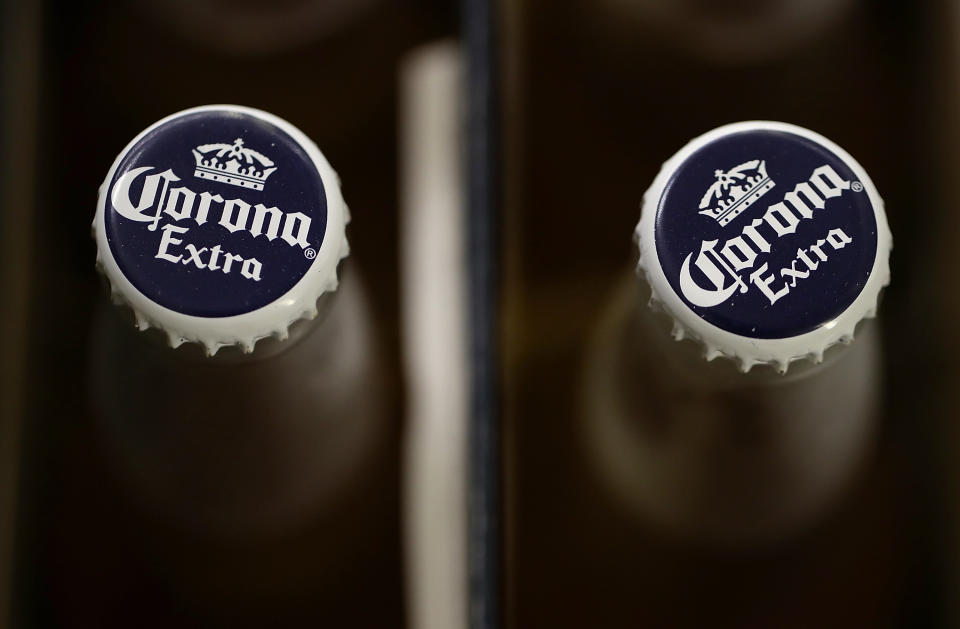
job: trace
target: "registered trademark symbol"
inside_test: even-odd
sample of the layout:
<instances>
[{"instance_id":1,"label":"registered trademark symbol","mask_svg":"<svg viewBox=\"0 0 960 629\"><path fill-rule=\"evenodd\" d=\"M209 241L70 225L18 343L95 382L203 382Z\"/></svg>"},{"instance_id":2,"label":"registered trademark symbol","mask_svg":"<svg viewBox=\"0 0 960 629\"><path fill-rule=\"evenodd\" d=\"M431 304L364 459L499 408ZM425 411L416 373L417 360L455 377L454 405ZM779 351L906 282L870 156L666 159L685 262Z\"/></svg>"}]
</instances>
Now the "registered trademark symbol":
<instances>
[{"instance_id":1,"label":"registered trademark symbol","mask_svg":"<svg viewBox=\"0 0 960 629\"><path fill-rule=\"evenodd\" d=\"M863 186L861 182L857 181L853 181L851 184L852 191L859 192L863 190Z\"/></svg>"},{"instance_id":2,"label":"registered trademark symbol","mask_svg":"<svg viewBox=\"0 0 960 629\"><path fill-rule=\"evenodd\" d=\"M307 259L314 259L316 256L316 251L312 248L307 247L304 251L304 254Z\"/></svg>"}]
</instances>

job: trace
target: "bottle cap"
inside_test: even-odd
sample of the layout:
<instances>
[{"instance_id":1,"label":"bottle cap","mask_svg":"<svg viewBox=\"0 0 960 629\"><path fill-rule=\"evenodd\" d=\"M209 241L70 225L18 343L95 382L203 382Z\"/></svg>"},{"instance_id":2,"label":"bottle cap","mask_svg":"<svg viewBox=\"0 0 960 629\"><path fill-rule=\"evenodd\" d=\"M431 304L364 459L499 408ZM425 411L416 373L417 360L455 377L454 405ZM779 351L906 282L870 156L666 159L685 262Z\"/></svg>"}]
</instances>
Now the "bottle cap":
<instances>
[{"instance_id":1,"label":"bottle cap","mask_svg":"<svg viewBox=\"0 0 960 629\"><path fill-rule=\"evenodd\" d=\"M880 290L889 283L889 257L893 245L882 202L867 173L848 153L825 137L803 128L778 122L754 121L726 125L696 138L668 160L644 196L642 215L636 231L640 254L638 272L643 272L652 290L651 304L661 306L674 320L675 338L693 337L704 344L708 361L721 355L737 360L743 372L758 364L772 364L783 374L790 362L804 357L820 363L827 348L839 342L851 342L857 322L875 315Z\"/></svg>"},{"instance_id":2,"label":"bottle cap","mask_svg":"<svg viewBox=\"0 0 960 629\"><path fill-rule=\"evenodd\" d=\"M101 188L93 228L98 251L97 264L109 281L114 301L131 307L140 330L155 327L165 332L173 348L186 341L202 344L210 356L223 346L238 345L250 353L258 339L270 336L286 339L288 326L298 319L316 317L318 297L337 288L337 264L349 253L344 228L350 218L334 171L314 143L288 122L260 110L231 105L211 105L184 110L158 121L132 140L114 162Z\"/></svg>"}]
</instances>

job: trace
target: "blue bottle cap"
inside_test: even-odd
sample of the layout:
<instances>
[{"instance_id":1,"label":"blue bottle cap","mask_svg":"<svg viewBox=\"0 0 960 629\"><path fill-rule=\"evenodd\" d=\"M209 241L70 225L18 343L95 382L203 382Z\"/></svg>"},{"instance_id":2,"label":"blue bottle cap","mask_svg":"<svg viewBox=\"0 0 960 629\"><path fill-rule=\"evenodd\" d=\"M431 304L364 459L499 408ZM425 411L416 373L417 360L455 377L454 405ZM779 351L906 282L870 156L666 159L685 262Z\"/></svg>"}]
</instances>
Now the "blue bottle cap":
<instances>
[{"instance_id":1,"label":"blue bottle cap","mask_svg":"<svg viewBox=\"0 0 960 629\"><path fill-rule=\"evenodd\" d=\"M654 298L675 320L674 336L698 338L705 346L708 360L721 355L736 359L744 372L756 364L772 364L784 373L791 361L805 357L820 362L826 349L837 342L851 342L857 322L875 315L879 293L889 282L889 256L893 244L882 202L867 173L849 154L825 137L803 128L778 122L755 121L729 124L697 137L667 162L644 197L642 216L636 230L640 252L639 271L645 274Z\"/></svg>"},{"instance_id":2,"label":"blue bottle cap","mask_svg":"<svg viewBox=\"0 0 960 629\"><path fill-rule=\"evenodd\" d=\"M185 342L202 343L210 356L223 346L238 345L249 353L258 339L270 336L286 338L288 326L298 319L316 317L319 295L337 289L337 263L349 253L344 228L350 217L340 191L338 177L314 143L288 122L260 110L231 105L214 105L188 109L164 118L138 135L117 157L101 187L93 227L98 249L97 263L110 282L114 300L130 306L141 330L152 326L165 331L172 347Z\"/></svg>"}]
</instances>

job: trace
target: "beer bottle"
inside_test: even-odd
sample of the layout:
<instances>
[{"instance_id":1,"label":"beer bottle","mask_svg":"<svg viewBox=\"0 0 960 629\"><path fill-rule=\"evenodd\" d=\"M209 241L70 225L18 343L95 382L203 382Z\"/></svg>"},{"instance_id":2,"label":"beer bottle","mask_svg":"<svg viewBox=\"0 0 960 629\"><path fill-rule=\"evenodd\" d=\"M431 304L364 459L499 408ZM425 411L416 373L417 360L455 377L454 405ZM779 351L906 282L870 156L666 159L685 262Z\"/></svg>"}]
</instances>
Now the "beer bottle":
<instances>
[{"instance_id":1,"label":"beer bottle","mask_svg":"<svg viewBox=\"0 0 960 629\"><path fill-rule=\"evenodd\" d=\"M344 229L349 217L337 176L315 144L288 122L262 111L230 104L187 109L160 120L137 136L115 160L101 188L94 226L99 265L120 308L102 308L93 333L91 389L103 447L133 505L147 515L144 535L155 536L145 550L167 586L210 614L212 624L259 623L280 605L321 621L326 603L319 595L311 606L289 601L314 588L336 591L347 586L369 542L389 517L375 510L391 506L370 497L383 474L375 471L387 440L377 349L360 279L348 272L341 287L337 269L349 251Z\"/></svg>"},{"instance_id":2,"label":"beer bottle","mask_svg":"<svg viewBox=\"0 0 960 629\"><path fill-rule=\"evenodd\" d=\"M848 153L821 135L793 125L771 122L744 122L723 126L693 140L666 163L646 194L637 231L640 282L626 281L599 328L585 375L586 439L597 471L620 501L663 532L691 541L728 548L743 548L781 541L816 522L848 488L869 451L875 426L881 360L877 337L870 326L881 291L888 283L891 239L881 199L866 172Z\"/></svg>"}]
</instances>

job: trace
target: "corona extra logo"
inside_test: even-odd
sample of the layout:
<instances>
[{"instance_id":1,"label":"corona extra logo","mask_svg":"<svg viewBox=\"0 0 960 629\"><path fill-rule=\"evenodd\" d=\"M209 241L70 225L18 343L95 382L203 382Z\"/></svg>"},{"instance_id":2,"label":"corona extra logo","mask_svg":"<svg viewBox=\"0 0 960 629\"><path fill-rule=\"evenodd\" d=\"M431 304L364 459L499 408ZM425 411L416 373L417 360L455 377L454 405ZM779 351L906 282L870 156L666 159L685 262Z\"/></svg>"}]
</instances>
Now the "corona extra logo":
<instances>
[{"instance_id":1,"label":"corona extra logo","mask_svg":"<svg viewBox=\"0 0 960 629\"><path fill-rule=\"evenodd\" d=\"M232 316L260 308L283 296L303 279L320 255L327 227L327 194L319 163L311 153L316 148L295 129L278 125L269 114L235 106L209 106L175 114L144 131L116 161L103 194L104 231L114 261L127 279L148 298L176 312L197 316Z\"/></svg>"},{"instance_id":2,"label":"corona extra logo","mask_svg":"<svg viewBox=\"0 0 960 629\"><path fill-rule=\"evenodd\" d=\"M753 284L773 304L787 295L800 279L805 279L830 259L830 253L842 249L854 240L840 228L829 229L805 248L799 248L787 266L774 273L767 262L760 263L763 258L772 253L778 238L795 233L801 221L813 219L815 214L825 210L829 200L838 197L851 188L851 182L840 177L830 165L824 164L813 171L807 181L801 182L779 202L768 207L761 217L753 219L743 227L741 233L721 244L718 240L703 240L698 252L688 254L683 262L680 273L680 286L683 296L692 304L706 308L718 306L732 297L737 290L745 294ZM723 189L732 202L721 206L726 213L717 214L714 210L700 211L724 224L723 217L741 213L750 199L757 199L774 185L767 177L761 161L755 160L736 168L742 169L752 163L759 173L751 178L743 177L744 184L736 186L730 184L730 173L722 173L728 179L718 181L709 191L704 200ZM691 260L711 284L705 287L694 280L691 271Z\"/></svg>"}]
</instances>

